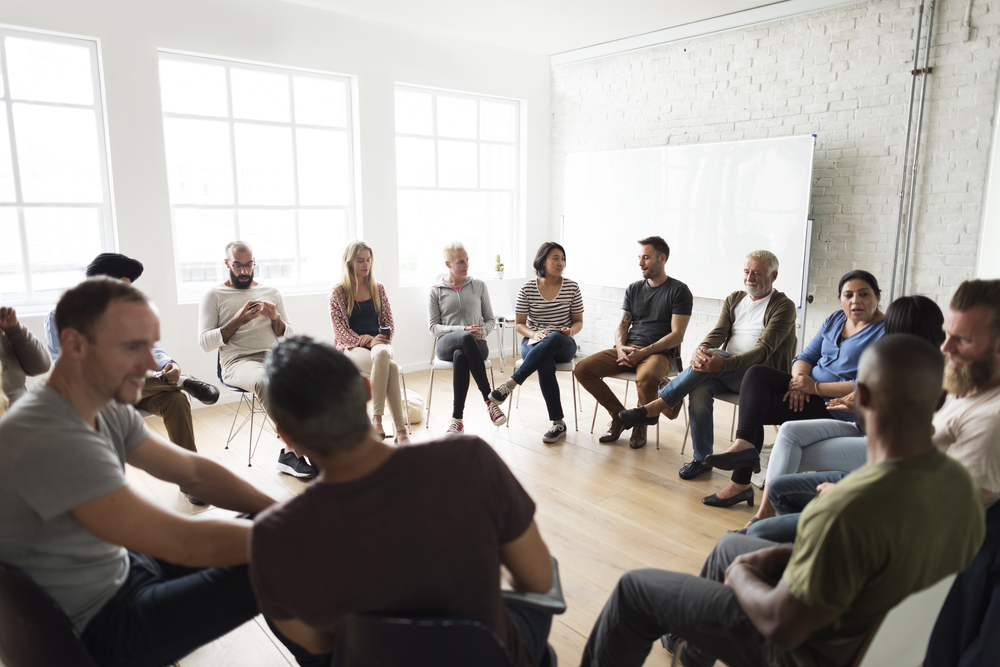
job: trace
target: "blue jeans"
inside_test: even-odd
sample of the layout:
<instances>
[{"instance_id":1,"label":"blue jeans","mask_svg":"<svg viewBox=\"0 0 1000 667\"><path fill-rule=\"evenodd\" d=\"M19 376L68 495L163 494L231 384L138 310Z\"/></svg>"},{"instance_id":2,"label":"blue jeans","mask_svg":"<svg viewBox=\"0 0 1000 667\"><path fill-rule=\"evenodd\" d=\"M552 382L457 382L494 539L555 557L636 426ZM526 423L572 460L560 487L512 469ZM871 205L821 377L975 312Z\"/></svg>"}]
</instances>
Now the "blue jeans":
<instances>
[{"instance_id":1,"label":"blue jeans","mask_svg":"<svg viewBox=\"0 0 1000 667\"><path fill-rule=\"evenodd\" d=\"M533 345L528 344L529 338L523 338L521 345L522 366L511 376L519 386L532 374L537 372L540 388L547 407L550 421L562 420L564 415L561 404L559 387L556 377L556 363L568 363L575 357L577 345L574 339L561 333L549 333L544 339Z\"/></svg>"},{"instance_id":2,"label":"blue jeans","mask_svg":"<svg viewBox=\"0 0 1000 667\"><path fill-rule=\"evenodd\" d=\"M700 373L689 366L660 390L659 397L672 407L680 402L685 396L689 396L689 421L695 461L702 461L713 453L714 441L714 418L713 414L714 396L724 393L739 393L743 377L747 369L714 373ZM730 357L734 354L723 350L712 350L725 357Z\"/></svg>"},{"instance_id":3,"label":"blue jeans","mask_svg":"<svg viewBox=\"0 0 1000 667\"><path fill-rule=\"evenodd\" d=\"M146 555L129 553L130 571L126 580L116 593L89 622L82 634L83 641L97 663L105 667L157 667L174 662L250 620L259 613L246 566L197 569L173 565ZM328 665L330 656L313 656L286 638L272 626L272 630L302 665Z\"/></svg>"},{"instance_id":4,"label":"blue jeans","mask_svg":"<svg viewBox=\"0 0 1000 667\"><path fill-rule=\"evenodd\" d=\"M751 525L747 531L747 535L761 539L782 543L794 542L797 531L797 524L801 513L805 506L819 495L815 487L823 483L836 483L849 473L837 471L784 474L768 484L768 497L779 516L761 520Z\"/></svg>"}]
</instances>

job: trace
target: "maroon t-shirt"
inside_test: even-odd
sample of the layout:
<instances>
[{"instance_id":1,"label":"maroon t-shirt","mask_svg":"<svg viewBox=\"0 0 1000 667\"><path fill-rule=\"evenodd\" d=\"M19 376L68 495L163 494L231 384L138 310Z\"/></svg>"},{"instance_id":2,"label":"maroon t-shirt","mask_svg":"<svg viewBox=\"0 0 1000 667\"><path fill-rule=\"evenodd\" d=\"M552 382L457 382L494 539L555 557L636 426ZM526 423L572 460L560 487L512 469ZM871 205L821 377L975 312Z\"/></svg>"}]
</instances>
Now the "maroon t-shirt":
<instances>
[{"instance_id":1,"label":"maroon t-shirt","mask_svg":"<svg viewBox=\"0 0 1000 667\"><path fill-rule=\"evenodd\" d=\"M520 631L503 606L499 583L500 545L520 537L532 522L535 504L489 445L475 436L456 436L397 450L379 469L362 479L346 483L313 482L301 495L258 514L250 539L250 573L262 614L280 620L295 617L316 628L333 631L341 617L351 613L381 612L476 619L492 628L506 645L517 666L532 664Z\"/></svg>"}]
</instances>

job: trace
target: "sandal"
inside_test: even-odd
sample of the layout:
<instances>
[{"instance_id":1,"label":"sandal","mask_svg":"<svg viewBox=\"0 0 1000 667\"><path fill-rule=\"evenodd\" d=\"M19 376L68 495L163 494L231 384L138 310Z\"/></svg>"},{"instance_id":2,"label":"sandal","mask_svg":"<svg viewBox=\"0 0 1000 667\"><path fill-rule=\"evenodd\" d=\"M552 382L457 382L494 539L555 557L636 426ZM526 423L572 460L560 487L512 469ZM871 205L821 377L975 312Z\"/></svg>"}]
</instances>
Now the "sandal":
<instances>
[{"instance_id":1,"label":"sandal","mask_svg":"<svg viewBox=\"0 0 1000 667\"><path fill-rule=\"evenodd\" d=\"M758 517L754 516L750 520L748 525L736 530L727 530L727 534L737 534L746 535L749 527L753 524L760 520Z\"/></svg>"}]
</instances>

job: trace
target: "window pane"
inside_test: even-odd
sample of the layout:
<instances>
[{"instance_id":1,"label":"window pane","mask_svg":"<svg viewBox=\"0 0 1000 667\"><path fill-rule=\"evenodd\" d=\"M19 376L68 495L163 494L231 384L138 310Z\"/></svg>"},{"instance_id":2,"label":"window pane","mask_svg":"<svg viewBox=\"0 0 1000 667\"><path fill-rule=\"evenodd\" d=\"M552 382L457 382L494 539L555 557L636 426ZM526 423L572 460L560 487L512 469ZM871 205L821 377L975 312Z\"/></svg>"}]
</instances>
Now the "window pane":
<instances>
[{"instance_id":1,"label":"window pane","mask_svg":"<svg viewBox=\"0 0 1000 667\"><path fill-rule=\"evenodd\" d=\"M297 281L296 268L297 257L296 248L296 235L292 210L241 210L239 214L240 238L253 246L256 263L255 276L275 286L292 284Z\"/></svg>"},{"instance_id":2,"label":"window pane","mask_svg":"<svg viewBox=\"0 0 1000 667\"><path fill-rule=\"evenodd\" d=\"M488 188L496 188L513 189L515 185L515 152L512 146L484 144L481 148L481 159L482 181L481 187Z\"/></svg>"},{"instance_id":3,"label":"window pane","mask_svg":"<svg viewBox=\"0 0 1000 667\"><path fill-rule=\"evenodd\" d=\"M11 202L15 201L15 194L13 168L12 157L11 153L7 120L7 113L5 105L0 105L0 201L7 202Z\"/></svg>"},{"instance_id":4,"label":"window pane","mask_svg":"<svg viewBox=\"0 0 1000 667\"><path fill-rule=\"evenodd\" d=\"M395 96L395 124L397 133L430 135L434 133L432 105L433 97L430 93L397 90Z\"/></svg>"},{"instance_id":5,"label":"window pane","mask_svg":"<svg viewBox=\"0 0 1000 667\"><path fill-rule=\"evenodd\" d=\"M101 167L99 158L95 115L93 110L54 107L39 105L13 104L14 125L23 199L27 202L76 202L97 203L103 201Z\"/></svg>"},{"instance_id":6,"label":"window pane","mask_svg":"<svg viewBox=\"0 0 1000 667\"><path fill-rule=\"evenodd\" d=\"M295 203L291 135L289 127L275 127L244 124L235 124L237 181L239 185L239 203L245 205L289 205Z\"/></svg>"},{"instance_id":7,"label":"window pane","mask_svg":"<svg viewBox=\"0 0 1000 667\"><path fill-rule=\"evenodd\" d=\"M342 210L302 210L298 212L301 278L304 283L322 284L331 286L340 279L340 259L349 239L346 213Z\"/></svg>"},{"instance_id":8,"label":"window pane","mask_svg":"<svg viewBox=\"0 0 1000 667\"><path fill-rule=\"evenodd\" d=\"M443 96L437 96L437 120L438 136L475 139L477 135L476 101L472 99Z\"/></svg>"},{"instance_id":9,"label":"window pane","mask_svg":"<svg viewBox=\"0 0 1000 667\"><path fill-rule=\"evenodd\" d=\"M159 64L161 89L161 103L164 112L214 116L228 116L225 70L221 65L209 65L169 59L161 59Z\"/></svg>"},{"instance_id":10,"label":"window pane","mask_svg":"<svg viewBox=\"0 0 1000 667\"><path fill-rule=\"evenodd\" d=\"M346 132L309 129L296 129L299 184L299 204L304 205L322 205L326 204L345 205L350 203L349 190L349 164Z\"/></svg>"},{"instance_id":11,"label":"window pane","mask_svg":"<svg viewBox=\"0 0 1000 667\"><path fill-rule=\"evenodd\" d=\"M22 300L26 297L25 290L19 231L17 221L17 211L12 208L0 208L0 239L4 239L0 246L0 302L6 305L15 300Z\"/></svg>"},{"instance_id":12,"label":"window pane","mask_svg":"<svg viewBox=\"0 0 1000 667\"><path fill-rule=\"evenodd\" d=\"M90 105L94 103L93 88L94 84L91 69L91 54L89 48L45 41L7 37L5 41L10 90L12 99Z\"/></svg>"},{"instance_id":13,"label":"window pane","mask_svg":"<svg viewBox=\"0 0 1000 667\"><path fill-rule=\"evenodd\" d=\"M480 105L481 123L481 139L491 141L503 141L514 142L516 138L516 114L517 106L513 103L506 103L482 101Z\"/></svg>"},{"instance_id":14,"label":"window pane","mask_svg":"<svg viewBox=\"0 0 1000 667\"><path fill-rule=\"evenodd\" d=\"M486 193L402 190L397 194L401 282L407 285L422 281L426 282L445 271L440 250L459 234L469 254L472 274L486 277L492 270L492 263L488 262L487 234L489 218Z\"/></svg>"},{"instance_id":15,"label":"window pane","mask_svg":"<svg viewBox=\"0 0 1000 667\"><path fill-rule=\"evenodd\" d=\"M222 210L176 209L173 214L175 257L182 292L188 294L198 294L208 287L229 279L228 271L223 262L225 258L224 246L236 238L234 222L236 217L232 210Z\"/></svg>"},{"instance_id":16,"label":"window pane","mask_svg":"<svg viewBox=\"0 0 1000 667\"><path fill-rule=\"evenodd\" d=\"M476 153L477 149L476 143L466 142L459 142L440 140L438 144L439 178L439 187L452 187L475 188L477 184Z\"/></svg>"},{"instance_id":17,"label":"window pane","mask_svg":"<svg viewBox=\"0 0 1000 667\"><path fill-rule=\"evenodd\" d=\"M36 299L56 299L62 291L84 279L86 267L102 249L98 210L94 209L48 208L29 208L24 210L32 286Z\"/></svg>"},{"instance_id":18,"label":"window pane","mask_svg":"<svg viewBox=\"0 0 1000 667\"><path fill-rule=\"evenodd\" d=\"M435 181L434 174L434 144L433 140L397 137L396 148L397 186L433 186Z\"/></svg>"},{"instance_id":19,"label":"window pane","mask_svg":"<svg viewBox=\"0 0 1000 667\"><path fill-rule=\"evenodd\" d=\"M295 108L295 119L297 123L341 127L346 127L347 123L346 95L347 87L344 82L300 76L294 78Z\"/></svg>"},{"instance_id":20,"label":"window pane","mask_svg":"<svg viewBox=\"0 0 1000 667\"><path fill-rule=\"evenodd\" d=\"M223 122L169 118L165 118L164 126L170 195L173 203L196 204L233 204L233 183L228 124Z\"/></svg>"},{"instance_id":21,"label":"window pane","mask_svg":"<svg viewBox=\"0 0 1000 667\"><path fill-rule=\"evenodd\" d=\"M234 117L249 119L288 122L290 118L290 108L289 77L286 75L234 68L230 68L230 75Z\"/></svg>"}]
</instances>

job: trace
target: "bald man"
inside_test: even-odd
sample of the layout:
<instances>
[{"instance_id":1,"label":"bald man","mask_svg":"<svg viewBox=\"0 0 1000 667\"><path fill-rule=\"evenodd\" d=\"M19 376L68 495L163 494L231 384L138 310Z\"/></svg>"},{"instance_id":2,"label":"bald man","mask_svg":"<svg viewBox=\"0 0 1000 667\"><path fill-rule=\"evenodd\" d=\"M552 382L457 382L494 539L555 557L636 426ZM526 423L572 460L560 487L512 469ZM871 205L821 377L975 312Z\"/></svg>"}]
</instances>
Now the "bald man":
<instances>
[{"instance_id":1,"label":"bald man","mask_svg":"<svg viewBox=\"0 0 1000 667\"><path fill-rule=\"evenodd\" d=\"M585 648L581 665L642 665L654 640L664 634L688 642L681 657L683 665L712 665L717 658L731 667L774 665L850 665L885 613L910 594L928 587L949 574L966 568L984 539L984 515L980 494L965 468L932 445L932 413L942 402L943 357L930 343L910 335L891 335L871 345L859 361L856 410L869 435L867 464L810 504L803 513L794 545L779 545L738 534L722 537L698 576L649 569L625 573L599 618Z\"/></svg>"}]
</instances>

